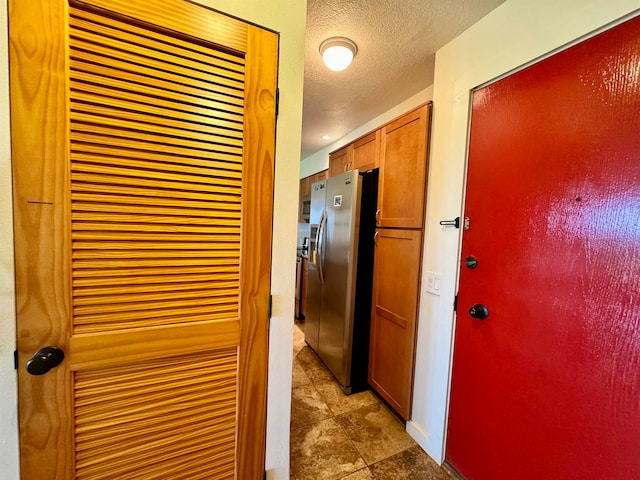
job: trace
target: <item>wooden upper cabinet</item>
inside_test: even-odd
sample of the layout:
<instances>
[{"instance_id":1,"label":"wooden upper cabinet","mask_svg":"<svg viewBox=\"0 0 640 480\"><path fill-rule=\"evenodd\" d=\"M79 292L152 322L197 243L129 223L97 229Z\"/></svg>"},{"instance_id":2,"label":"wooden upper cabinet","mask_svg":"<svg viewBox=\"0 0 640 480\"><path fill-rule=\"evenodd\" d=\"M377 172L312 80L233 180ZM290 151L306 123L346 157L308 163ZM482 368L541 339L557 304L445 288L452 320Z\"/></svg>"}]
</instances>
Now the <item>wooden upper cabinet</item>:
<instances>
[{"instance_id":1,"label":"wooden upper cabinet","mask_svg":"<svg viewBox=\"0 0 640 480\"><path fill-rule=\"evenodd\" d=\"M315 174L315 178L311 183L327 179L329 176L329 170L327 169L325 170L324 170Z\"/></svg>"},{"instance_id":2,"label":"wooden upper cabinet","mask_svg":"<svg viewBox=\"0 0 640 480\"><path fill-rule=\"evenodd\" d=\"M380 183L378 205L379 210L378 227L422 228L423 224L427 165L427 136L431 104L429 103L405 115L381 128Z\"/></svg>"},{"instance_id":3,"label":"wooden upper cabinet","mask_svg":"<svg viewBox=\"0 0 640 480\"><path fill-rule=\"evenodd\" d=\"M303 216L303 203L305 196L310 195L310 187L311 183L310 181L310 177L306 177L300 180L299 189L299 216L298 221L301 223L307 222Z\"/></svg>"},{"instance_id":4,"label":"wooden upper cabinet","mask_svg":"<svg viewBox=\"0 0 640 480\"><path fill-rule=\"evenodd\" d=\"M340 174L352 169L353 161L353 145L351 144L343 148L334 152L329 155L329 178Z\"/></svg>"},{"instance_id":5,"label":"wooden upper cabinet","mask_svg":"<svg viewBox=\"0 0 640 480\"><path fill-rule=\"evenodd\" d=\"M369 134L353 143L353 168L363 171L379 167L380 145L380 130L377 130Z\"/></svg>"}]
</instances>

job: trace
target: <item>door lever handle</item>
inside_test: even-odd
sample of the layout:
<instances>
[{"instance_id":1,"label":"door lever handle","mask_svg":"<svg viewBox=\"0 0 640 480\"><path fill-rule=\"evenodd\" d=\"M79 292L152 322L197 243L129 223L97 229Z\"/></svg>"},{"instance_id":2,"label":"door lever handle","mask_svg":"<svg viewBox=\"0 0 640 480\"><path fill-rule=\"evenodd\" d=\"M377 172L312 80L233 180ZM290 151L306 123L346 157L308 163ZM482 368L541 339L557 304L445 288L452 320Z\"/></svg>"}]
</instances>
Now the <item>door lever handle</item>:
<instances>
[{"instance_id":1,"label":"door lever handle","mask_svg":"<svg viewBox=\"0 0 640 480\"><path fill-rule=\"evenodd\" d=\"M56 346L48 346L42 348L36 352L30 360L26 364L26 369L29 374L34 375L43 375L60 364L64 359L64 352Z\"/></svg>"}]
</instances>

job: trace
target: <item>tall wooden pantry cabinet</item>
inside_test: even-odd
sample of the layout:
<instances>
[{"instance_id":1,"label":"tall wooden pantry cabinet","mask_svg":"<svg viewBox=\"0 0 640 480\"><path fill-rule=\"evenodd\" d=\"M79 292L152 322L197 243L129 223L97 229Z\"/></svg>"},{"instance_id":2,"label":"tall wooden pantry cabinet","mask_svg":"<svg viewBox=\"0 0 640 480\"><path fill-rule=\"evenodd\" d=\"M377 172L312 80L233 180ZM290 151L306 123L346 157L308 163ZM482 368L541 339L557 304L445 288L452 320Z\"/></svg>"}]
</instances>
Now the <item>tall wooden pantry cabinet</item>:
<instances>
[{"instance_id":1,"label":"tall wooden pantry cabinet","mask_svg":"<svg viewBox=\"0 0 640 480\"><path fill-rule=\"evenodd\" d=\"M396 411L405 420L409 418L411 407L420 276L425 204L429 123L431 107L431 102L412 111L383 127L380 132L380 179L378 203L371 331L369 365L369 383Z\"/></svg>"}]
</instances>

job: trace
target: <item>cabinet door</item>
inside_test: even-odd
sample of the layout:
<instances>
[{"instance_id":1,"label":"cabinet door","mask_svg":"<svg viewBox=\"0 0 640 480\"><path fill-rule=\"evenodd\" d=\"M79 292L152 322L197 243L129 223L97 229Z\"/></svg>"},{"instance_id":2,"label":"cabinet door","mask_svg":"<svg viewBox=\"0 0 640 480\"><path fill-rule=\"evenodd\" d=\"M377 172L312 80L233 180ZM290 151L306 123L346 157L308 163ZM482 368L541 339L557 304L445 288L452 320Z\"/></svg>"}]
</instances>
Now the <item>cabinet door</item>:
<instances>
[{"instance_id":1,"label":"cabinet door","mask_svg":"<svg viewBox=\"0 0 640 480\"><path fill-rule=\"evenodd\" d=\"M314 182L315 182L327 179L329 176L329 171L328 169L317 173L315 176L315 178Z\"/></svg>"},{"instance_id":2,"label":"cabinet door","mask_svg":"<svg viewBox=\"0 0 640 480\"><path fill-rule=\"evenodd\" d=\"M374 271L374 283L369 365L369 383L396 411L404 420L409 419L413 378L416 322L422 237L421 230L393 230L377 229Z\"/></svg>"},{"instance_id":3,"label":"cabinet door","mask_svg":"<svg viewBox=\"0 0 640 480\"><path fill-rule=\"evenodd\" d=\"M329 155L329 178L343 173L351 169L352 161L352 145L349 145Z\"/></svg>"},{"instance_id":4,"label":"cabinet door","mask_svg":"<svg viewBox=\"0 0 640 480\"><path fill-rule=\"evenodd\" d=\"M363 171L379 167L380 143L380 130L377 130L353 143L353 168Z\"/></svg>"},{"instance_id":5,"label":"cabinet door","mask_svg":"<svg viewBox=\"0 0 640 480\"><path fill-rule=\"evenodd\" d=\"M308 222L303 217L303 201L305 196L310 194L310 177L307 177L300 180L299 193L299 215L298 222L302 223Z\"/></svg>"},{"instance_id":6,"label":"cabinet door","mask_svg":"<svg viewBox=\"0 0 640 480\"><path fill-rule=\"evenodd\" d=\"M427 157L427 138L430 104L411 112L384 127L381 132L380 189L378 200L379 210L378 225L382 227L422 228L426 185Z\"/></svg>"}]
</instances>

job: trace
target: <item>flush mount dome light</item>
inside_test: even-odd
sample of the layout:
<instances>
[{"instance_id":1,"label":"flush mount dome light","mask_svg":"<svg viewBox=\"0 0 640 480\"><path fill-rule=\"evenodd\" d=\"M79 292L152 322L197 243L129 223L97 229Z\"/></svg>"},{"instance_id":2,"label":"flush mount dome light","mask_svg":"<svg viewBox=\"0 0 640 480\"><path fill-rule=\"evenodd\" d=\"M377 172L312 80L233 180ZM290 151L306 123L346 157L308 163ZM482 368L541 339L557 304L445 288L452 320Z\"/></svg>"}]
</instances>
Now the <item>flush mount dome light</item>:
<instances>
[{"instance_id":1,"label":"flush mount dome light","mask_svg":"<svg viewBox=\"0 0 640 480\"><path fill-rule=\"evenodd\" d=\"M357 45L351 40L344 37L332 37L322 42L320 46L320 52L323 58L325 65L330 69L334 71L342 71L348 67L357 52Z\"/></svg>"}]
</instances>

